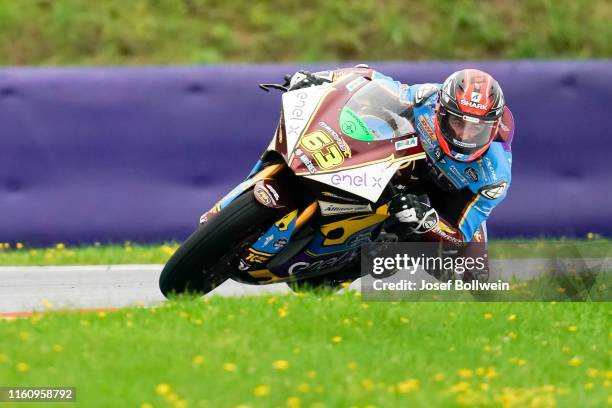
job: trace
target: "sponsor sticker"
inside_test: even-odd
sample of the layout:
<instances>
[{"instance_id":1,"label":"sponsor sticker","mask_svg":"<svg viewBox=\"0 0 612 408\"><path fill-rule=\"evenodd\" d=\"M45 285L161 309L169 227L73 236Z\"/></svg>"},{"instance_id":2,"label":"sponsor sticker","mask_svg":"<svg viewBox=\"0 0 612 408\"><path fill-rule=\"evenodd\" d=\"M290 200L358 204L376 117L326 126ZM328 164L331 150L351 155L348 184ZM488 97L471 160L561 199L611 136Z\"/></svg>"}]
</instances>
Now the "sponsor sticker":
<instances>
[{"instance_id":1,"label":"sponsor sticker","mask_svg":"<svg viewBox=\"0 0 612 408\"><path fill-rule=\"evenodd\" d=\"M367 82L367 78L366 80L365 78L360 76L356 78L347 84L345 87L349 93L351 93L362 85Z\"/></svg>"},{"instance_id":2,"label":"sponsor sticker","mask_svg":"<svg viewBox=\"0 0 612 408\"><path fill-rule=\"evenodd\" d=\"M413 137L411 138L402 140L395 142L395 150L402 150L410 148L417 146L417 137Z\"/></svg>"},{"instance_id":3,"label":"sponsor sticker","mask_svg":"<svg viewBox=\"0 0 612 408\"><path fill-rule=\"evenodd\" d=\"M467 179L463 177L456 167L454 165L449 167L450 170L462 183L467 184Z\"/></svg>"},{"instance_id":4,"label":"sponsor sticker","mask_svg":"<svg viewBox=\"0 0 612 408\"><path fill-rule=\"evenodd\" d=\"M472 181L477 182L479 179L478 173L475 169L471 167L467 167L464 171L465 175L471 179Z\"/></svg>"},{"instance_id":5,"label":"sponsor sticker","mask_svg":"<svg viewBox=\"0 0 612 408\"><path fill-rule=\"evenodd\" d=\"M288 269L289 275L293 275L297 273L302 273L325 270L334 267L338 267L342 265L346 264L353 260L357 256L357 252L354 250L344 252L341 256L337 257L333 257L312 262L297 262L291 265Z\"/></svg>"},{"instance_id":6,"label":"sponsor sticker","mask_svg":"<svg viewBox=\"0 0 612 408\"><path fill-rule=\"evenodd\" d=\"M311 174L315 174L317 171L316 167L314 165L308 156L300 149L296 149L296 155L305 166L307 169Z\"/></svg>"},{"instance_id":7,"label":"sponsor sticker","mask_svg":"<svg viewBox=\"0 0 612 408\"><path fill-rule=\"evenodd\" d=\"M257 186L255 187L254 193L257 199L263 204L267 206L272 204L272 198L269 193L268 191L261 187Z\"/></svg>"},{"instance_id":8,"label":"sponsor sticker","mask_svg":"<svg viewBox=\"0 0 612 408\"><path fill-rule=\"evenodd\" d=\"M346 142L338 134L334 129L322 120L319 124L326 132L330 134L340 149L347 158L351 157L352 153L350 148Z\"/></svg>"},{"instance_id":9,"label":"sponsor sticker","mask_svg":"<svg viewBox=\"0 0 612 408\"><path fill-rule=\"evenodd\" d=\"M463 105L471 108L475 108L481 110L487 110L487 106L479 103L475 103L471 101L468 101L464 99L461 99L460 101L461 105Z\"/></svg>"},{"instance_id":10,"label":"sponsor sticker","mask_svg":"<svg viewBox=\"0 0 612 408\"><path fill-rule=\"evenodd\" d=\"M444 158L444 155L440 147L436 147L434 150L434 154L436 158L436 161L442 164L445 164L446 162Z\"/></svg>"},{"instance_id":11,"label":"sponsor sticker","mask_svg":"<svg viewBox=\"0 0 612 408\"><path fill-rule=\"evenodd\" d=\"M486 157L485 156L484 161L492 177L493 181L497 181L497 177L494 166L490 158Z\"/></svg>"},{"instance_id":12,"label":"sponsor sticker","mask_svg":"<svg viewBox=\"0 0 612 408\"><path fill-rule=\"evenodd\" d=\"M331 197L347 201L354 202L359 202L359 200L352 198L341 196L330 192L324 191L320 193L328 197Z\"/></svg>"},{"instance_id":13,"label":"sponsor sticker","mask_svg":"<svg viewBox=\"0 0 612 408\"><path fill-rule=\"evenodd\" d=\"M273 243L273 247L276 249L280 249L286 246L288 242L289 241L285 238L282 237Z\"/></svg>"},{"instance_id":14,"label":"sponsor sticker","mask_svg":"<svg viewBox=\"0 0 612 408\"><path fill-rule=\"evenodd\" d=\"M432 129L429 125L424 117L425 116L420 115L418 120L422 127L432 140L434 140L436 139L435 134Z\"/></svg>"},{"instance_id":15,"label":"sponsor sticker","mask_svg":"<svg viewBox=\"0 0 612 408\"><path fill-rule=\"evenodd\" d=\"M267 188L269 192L273 195L275 200L279 200L279 195L275 189L269 184L266 184L264 183L265 188Z\"/></svg>"},{"instance_id":16,"label":"sponsor sticker","mask_svg":"<svg viewBox=\"0 0 612 408\"><path fill-rule=\"evenodd\" d=\"M327 202L325 201L319 201L320 210L323 215L330 215L350 213L365 212L372 212L371 204L364 205L348 204Z\"/></svg>"},{"instance_id":17,"label":"sponsor sticker","mask_svg":"<svg viewBox=\"0 0 612 408\"><path fill-rule=\"evenodd\" d=\"M376 177L365 172L361 173L353 174L335 174L331 176L331 183L336 186L340 186L345 185L353 187L375 187L382 188L381 181L381 177Z\"/></svg>"}]
</instances>

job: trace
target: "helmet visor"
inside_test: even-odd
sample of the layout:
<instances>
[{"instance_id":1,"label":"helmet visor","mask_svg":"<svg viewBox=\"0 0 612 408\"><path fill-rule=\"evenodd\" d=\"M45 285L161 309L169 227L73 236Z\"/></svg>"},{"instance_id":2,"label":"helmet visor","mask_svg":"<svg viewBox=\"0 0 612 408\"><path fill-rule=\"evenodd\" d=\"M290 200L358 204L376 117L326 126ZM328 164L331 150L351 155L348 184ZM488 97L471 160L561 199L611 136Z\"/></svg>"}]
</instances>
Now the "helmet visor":
<instances>
[{"instance_id":1,"label":"helmet visor","mask_svg":"<svg viewBox=\"0 0 612 408\"><path fill-rule=\"evenodd\" d=\"M497 124L498 120L490 121L485 121L465 115L460 116L452 112L448 111L442 120L441 127L443 135L449 144L450 144L458 150L465 153L469 153L479 149L487 145L494 135L497 129Z\"/></svg>"}]
</instances>

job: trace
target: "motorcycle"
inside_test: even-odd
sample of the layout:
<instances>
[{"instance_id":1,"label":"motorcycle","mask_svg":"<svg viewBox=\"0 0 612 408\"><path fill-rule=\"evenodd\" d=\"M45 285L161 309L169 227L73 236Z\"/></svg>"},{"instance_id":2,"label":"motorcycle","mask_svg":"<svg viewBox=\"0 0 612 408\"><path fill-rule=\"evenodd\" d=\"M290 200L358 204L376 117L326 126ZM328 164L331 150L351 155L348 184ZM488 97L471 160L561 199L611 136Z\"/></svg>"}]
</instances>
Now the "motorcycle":
<instances>
[{"instance_id":1,"label":"motorcycle","mask_svg":"<svg viewBox=\"0 0 612 408\"><path fill-rule=\"evenodd\" d=\"M383 239L385 223L393 220L388 211L388 202L398 191L392 180L398 170L426 157L410 119L410 108L399 100L396 90L385 82L372 79L372 70L365 67L336 71L334 82L288 91L283 94L280 118L271 142L246 179L217 202L211 209L201 216L199 226L173 254L162 271L159 283L162 293L166 296L188 292L206 294L229 278L243 283L256 285L286 282L295 290L308 286L324 286L329 284L331 277L359 275L361 245Z\"/></svg>"}]
</instances>

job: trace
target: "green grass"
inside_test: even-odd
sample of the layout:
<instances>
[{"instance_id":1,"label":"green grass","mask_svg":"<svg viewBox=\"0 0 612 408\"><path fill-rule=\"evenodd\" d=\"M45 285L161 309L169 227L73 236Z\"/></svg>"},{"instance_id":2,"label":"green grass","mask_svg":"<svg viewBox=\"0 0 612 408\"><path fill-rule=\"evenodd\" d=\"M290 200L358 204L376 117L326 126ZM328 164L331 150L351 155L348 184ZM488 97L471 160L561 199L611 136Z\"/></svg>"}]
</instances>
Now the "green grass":
<instances>
[{"instance_id":1,"label":"green grass","mask_svg":"<svg viewBox=\"0 0 612 408\"><path fill-rule=\"evenodd\" d=\"M610 349L612 313L608 304L514 303L492 304L454 303L364 303L355 292L340 295L296 295L237 298L183 299L154 308L138 308L98 313L54 312L16 320L0 320L0 378L5 386L77 386L78 403L65 406L108 407L237 407L359 407L488 405L510 407L542 406L600 407L610 403L609 395L612 378Z\"/></svg>"},{"instance_id":2,"label":"green grass","mask_svg":"<svg viewBox=\"0 0 612 408\"><path fill-rule=\"evenodd\" d=\"M100 244L84 246L66 246L62 242L53 247L43 248L28 247L21 243L0 243L0 265L22 266L35 265L97 265L120 264L164 264L179 246L176 242L165 243L156 245L144 245L127 242L123 244ZM612 240L597 238L588 240L568 239L557 240L543 239L531 239L495 240L489 243L489 252L492 258L526 258L551 257L556 254L555 250L562 247L579 248L579 252L585 256L602 258L612 255Z\"/></svg>"},{"instance_id":3,"label":"green grass","mask_svg":"<svg viewBox=\"0 0 612 408\"><path fill-rule=\"evenodd\" d=\"M272 62L360 60L494 59L535 58L608 58L612 56L612 4L605 0L524 0L519 2L462 0L385 1L351 0L344 2L313 0L306 4L296 0L273 0L264 2L199 0L101 0L97 1L65 0L0 0L0 65L58 65L175 64L233 62Z\"/></svg>"},{"instance_id":4,"label":"green grass","mask_svg":"<svg viewBox=\"0 0 612 408\"><path fill-rule=\"evenodd\" d=\"M164 264L179 246L176 242L156 245L141 245L128 242L121 245L117 244L100 244L84 246L67 246L61 243L53 247L41 248L29 248L20 243L9 246L8 242L0 245L0 265L26 266L31 265L97 265L120 264Z\"/></svg>"}]
</instances>

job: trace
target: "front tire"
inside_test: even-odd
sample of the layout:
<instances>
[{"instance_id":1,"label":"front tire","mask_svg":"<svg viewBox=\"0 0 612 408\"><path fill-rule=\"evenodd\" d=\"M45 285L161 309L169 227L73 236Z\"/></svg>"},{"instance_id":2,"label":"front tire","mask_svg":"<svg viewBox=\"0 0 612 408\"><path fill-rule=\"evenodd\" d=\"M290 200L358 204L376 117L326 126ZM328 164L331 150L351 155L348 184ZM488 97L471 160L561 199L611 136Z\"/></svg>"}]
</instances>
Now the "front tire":
<instances>
[{"instance_id":1,"label":"front tire","mask_svg":"<svg viewBox=\"0 0 612 408\"><path fill-rule=\"evenodd\" d=\"M275 211L258 203L255 199L252 191L248 191L233 201L210 220L198 227L183 243L167 262L160 275L159 286L163 295L168 298L171 294L194 293L203 295L211 291L230 277L232 272L222 265L215 267L219 260L229 253L249 235L269 222Z\"/></svg>"}]
</instances>

